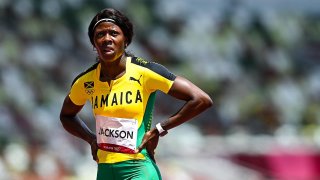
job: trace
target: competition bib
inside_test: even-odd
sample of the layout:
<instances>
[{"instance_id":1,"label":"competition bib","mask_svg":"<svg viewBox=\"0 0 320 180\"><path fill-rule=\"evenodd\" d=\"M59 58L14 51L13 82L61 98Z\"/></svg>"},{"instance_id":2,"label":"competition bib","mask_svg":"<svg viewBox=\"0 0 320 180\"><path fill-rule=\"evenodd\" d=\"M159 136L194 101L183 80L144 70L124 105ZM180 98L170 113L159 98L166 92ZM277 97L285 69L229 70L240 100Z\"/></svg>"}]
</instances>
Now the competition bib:
<instances>
[{"instance_id":1,"label":"competition bib","mask_svg":"<svg viewBox=\"0 0 320 180\"><path fill-rule=\"evenodd\" d=\"M136 149L137 133L138 125L138 121L134 119L129 119L110 117L96 115L96 130L97 142L99 149L114 152L126 153L133 154Z\"/></svg>"}]
</instances>

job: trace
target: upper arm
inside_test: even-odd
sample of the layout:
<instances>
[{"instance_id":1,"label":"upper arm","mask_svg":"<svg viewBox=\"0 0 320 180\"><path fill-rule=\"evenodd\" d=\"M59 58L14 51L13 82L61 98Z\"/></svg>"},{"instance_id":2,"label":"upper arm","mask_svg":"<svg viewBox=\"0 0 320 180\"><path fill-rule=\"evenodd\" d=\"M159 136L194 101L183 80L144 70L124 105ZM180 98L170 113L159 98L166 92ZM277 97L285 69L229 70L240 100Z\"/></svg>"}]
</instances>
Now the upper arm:
<instances>
[{"instance_id":1,"label":"upper arm","mask_svg":"<svg viewBox=\"0 0 320 180\"><path fill-rule=\"evenodd\" d=\"M64 117L62 116L76 116L78 112L82 109L84 105L80 105L80 106L73 103L70 98L69 95L67 95L64 100L60 114L60 119Z\"/></svg>"},{"instance_id":2,"label":"upper arm","mask_svg":"<svg viewBox=\"0 0 320 180\"><path fill-rule=\"evenodd\" d=\"M210 97L203 91L198 87L188 80L182 77L178 76L177 76L173 83L173 84L168 93L170 95L178 99L186 101L193 100L198 100L203 101L207 103L212 104L212 101Z\"/></svg>"}]
</instances>

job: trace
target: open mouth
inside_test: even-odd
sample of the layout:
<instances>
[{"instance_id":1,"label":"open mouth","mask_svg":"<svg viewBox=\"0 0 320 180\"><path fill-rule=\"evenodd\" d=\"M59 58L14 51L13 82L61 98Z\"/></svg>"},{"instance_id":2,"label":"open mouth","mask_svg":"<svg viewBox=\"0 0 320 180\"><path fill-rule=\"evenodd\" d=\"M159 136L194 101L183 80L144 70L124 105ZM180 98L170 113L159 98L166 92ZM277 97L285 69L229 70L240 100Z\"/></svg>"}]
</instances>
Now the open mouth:
<instances>
[{"instance_id":1,"label":"open mouth","mask_svg":"<svg viewBox=\"0 0 320 180\"><path fill-rule=\"evenodd\" d=\"M109 53L114 51L114 49L112 48L107 48L103 49L103 52L105 53Z\"/></svg>"}]
</instances>

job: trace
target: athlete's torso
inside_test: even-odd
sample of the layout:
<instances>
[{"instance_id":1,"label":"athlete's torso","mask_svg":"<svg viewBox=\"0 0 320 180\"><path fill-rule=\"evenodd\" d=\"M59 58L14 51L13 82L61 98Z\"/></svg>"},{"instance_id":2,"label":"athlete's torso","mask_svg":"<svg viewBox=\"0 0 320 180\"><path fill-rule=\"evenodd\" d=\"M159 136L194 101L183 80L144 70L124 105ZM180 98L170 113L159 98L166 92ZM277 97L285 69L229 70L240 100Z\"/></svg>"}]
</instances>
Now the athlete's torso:
<instances>
[{"instance_id":1,"label":"athlete's torso","mask_svg":"<svg viewBox=\"0 0 320 180\"><path fill-rule=\"evenodd\" d=\"M145 132L150 129L152 118L152 112L156 89L167 93L171 87L175 78L175 76L162 66L158 64L153 63L134 57L133 58L129 57L126 61L126 71L124 75L117 79L110 82L111 83L99 81L101 64L97 63L76 78L71 88L69 98L77 105L83 105L88 100L90 101L93 111L94 117L107 117L104 119L113 118L136 122L137 126L137 136L133 146L138 146L141 142ZM98 153L99 163L112 163L135 159L144 159L145 150L137 154L117 152L116 150L109 151L107 150L99 150ZM98 120L101 127L97 126L97 135L106 140L106 138L117 138L122 142L127 140L119 138L128 138L132 141L131 130L124 129L123 132L111 130L104 127L108 125L102 126L100 122L105 120Z\"/></svg>"}]
</instances>

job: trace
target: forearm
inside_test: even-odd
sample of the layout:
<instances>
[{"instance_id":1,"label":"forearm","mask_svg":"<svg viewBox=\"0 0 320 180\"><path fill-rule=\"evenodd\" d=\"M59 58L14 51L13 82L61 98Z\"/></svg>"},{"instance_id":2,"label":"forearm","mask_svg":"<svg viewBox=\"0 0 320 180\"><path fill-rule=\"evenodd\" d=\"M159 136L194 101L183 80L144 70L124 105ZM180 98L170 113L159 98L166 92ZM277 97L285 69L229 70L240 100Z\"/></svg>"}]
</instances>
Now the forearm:
<instances>
[{"instance_id":1,"label":"forearm","mask_svg":"<svg viewBox=\"0 0 320 180\"><path fill-rule=\"evenodd\" d=\"M199 88L192 83L186 79L178 76L175 80L173 85L168 93L170 95L178 99L186 101L186 102L179 111L168 119L162 122L161 121L161 125L164 130L168 130L173 128L191 119L201 113L208 108L212 106L213 103L211 99L208 94L207 94Z\"/></svg>"},{"instance_id":2,"label":"forearm","mask_svg":"<svg viewBox=\"0 0 320 180\"><path fill-rule=\"evenodd\" d=\"M211 106L212 106L212 102L210 98L208 97L204 97L206 98L195 98L190 100L186 102L180 110L175 114L166 120L162 122L161 123L162 128L163 126L163 129L168 130L180 125L196 116L204 111Z\"/></svg>"},{"instance_id":3,"label":"forearm","mask_svg":"<svg viewBox=\"0 0 320 180\"><path fill-rule=\"evenodd\" d=\"M78 116L60 116L60 119L63 126L69 133L86 141L90 144L96 139L96 136L87 126Z\"/></svg>"}]
</instances>

